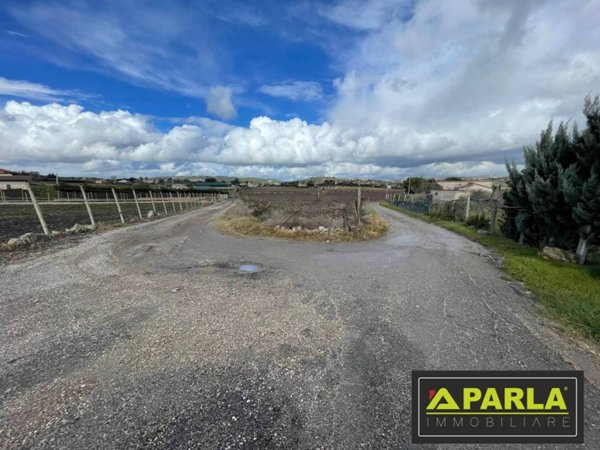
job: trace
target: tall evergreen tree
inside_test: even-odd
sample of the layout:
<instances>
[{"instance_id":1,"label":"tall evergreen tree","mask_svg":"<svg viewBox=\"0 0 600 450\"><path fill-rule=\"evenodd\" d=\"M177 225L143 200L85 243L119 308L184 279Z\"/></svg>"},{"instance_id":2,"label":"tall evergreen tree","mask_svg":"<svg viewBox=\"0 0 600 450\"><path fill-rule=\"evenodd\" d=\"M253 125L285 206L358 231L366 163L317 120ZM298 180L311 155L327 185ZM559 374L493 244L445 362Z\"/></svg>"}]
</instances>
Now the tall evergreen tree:
<instances>
[{"instance_id":1,"label":"tall evergreen tree","mask_svg":"<svg viewBox=\"0 0 600 450\"><path fill-rule=\"evenodd\" d=\"M514 160L511 165L507 162L506 166L509 176L507 183L509 188L505 191L503 195L506 208L505 213L505 222L502 227L502 232L507 236L522 243L525 241L534 245L538 244L540 236L538 220L534 213L527 191L527 185L525 174L519 171Z\"/></svg>"},{"instance_id":2,"label":"tall evergreen tree","mask_svg":"<svg viewBox=\"0 0 600 450\"><path fill-rule=\"evenodd\" d=\"M579 263L585 263L590 243L600 232L600 100L597 95L593 100L589 97L586 98L583 111L586 118L587 128L580 134L575 128L573 135L573 146L576 159L565 171L562 181L562 190L572 209L572 216L578 226L579 241L576 254Z\"/></svg>"},{"instance_id":3,"label":"tall evergreen tree","mask_svg":"<svg viewBox=\"0 0 600 450\"><path fill-rule=\"evenodd\" d=\"M600 99L587 97L585 101L584 112L587 127L580 133L575 125L570 135L566 124L561 123L554 135L551 122L541 134L540 139L534 147L525 147L524 152L524 168L520 173L515 164L507 164L509 189L504 195L506 205L510 208L507 217L514 220L515 227L505 226L503 231L515 238L515 229L530 242L537 243L540 247L549 244L571 249L577 248L576 254L578 262L585 263L590 244L600 233Z\"/></svg>"},{"instance_id":4,"label":"tall evergreen tree","mask_svg":"<svg viewBox=\"0 0 600 450\"><path fill-rule=\"evenodd\" d=\"M524 171L527 192L533 213L537 218L542 234L539 244L541 248L547 244L568 248L574 248L577 238L576 228L571 212L572 208L566 200L563 193L561 180L565 171L576 159L571 139L568 132L566 124L561 123L555 135L552 134L552 122L542 134L540 140L536 145L535 150L527 149L525 154L526 166Z\"/></svg>"}]
</instances>

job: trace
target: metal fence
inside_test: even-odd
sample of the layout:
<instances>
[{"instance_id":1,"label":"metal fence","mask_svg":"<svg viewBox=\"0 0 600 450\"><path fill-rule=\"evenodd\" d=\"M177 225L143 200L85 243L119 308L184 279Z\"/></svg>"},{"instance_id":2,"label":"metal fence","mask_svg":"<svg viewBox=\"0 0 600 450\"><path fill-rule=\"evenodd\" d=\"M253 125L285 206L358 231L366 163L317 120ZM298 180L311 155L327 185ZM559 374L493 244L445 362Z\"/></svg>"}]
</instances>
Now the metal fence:
<instances>
[{"instance_id":1,"label":"metal fence","mask_svg":"<svg viewBox=\"0 0 600 450\"><path fill-rule=\"evenodd\" d=\"M396 199L387 201L396 206L406 210L421 214L430 214L431 202L429 201L407 201Z\"/></svg>"}]
</instances>

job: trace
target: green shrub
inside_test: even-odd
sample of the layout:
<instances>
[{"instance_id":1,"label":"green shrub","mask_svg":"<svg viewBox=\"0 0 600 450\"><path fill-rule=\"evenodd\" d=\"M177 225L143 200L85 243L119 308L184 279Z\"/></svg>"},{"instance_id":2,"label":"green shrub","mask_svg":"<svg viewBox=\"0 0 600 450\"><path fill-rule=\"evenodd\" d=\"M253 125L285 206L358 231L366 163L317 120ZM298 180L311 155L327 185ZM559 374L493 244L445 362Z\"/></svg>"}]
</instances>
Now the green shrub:
<instances>
[{"instance_id":1,"label":"green shrub","mask_svg":"<svg viewBox=\"0 0 600 450\"><path fill-rule=\"evenodd\" d=\"M490 225L490 220L483 214L473 214L468 217L469 218L465 221L466 225L474 227L478 229L484 229L489 227Z\"/></svg>"}]
</instances>

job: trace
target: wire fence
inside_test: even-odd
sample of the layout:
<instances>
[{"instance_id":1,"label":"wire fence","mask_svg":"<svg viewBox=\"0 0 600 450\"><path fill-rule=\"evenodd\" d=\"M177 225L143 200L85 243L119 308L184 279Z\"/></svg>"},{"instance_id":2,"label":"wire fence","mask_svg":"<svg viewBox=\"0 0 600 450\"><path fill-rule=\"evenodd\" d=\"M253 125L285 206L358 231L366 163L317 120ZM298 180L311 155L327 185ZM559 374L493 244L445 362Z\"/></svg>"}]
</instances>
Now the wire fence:
<instances>
[{"instance_id":1,"label":"wire fence","mask_svg":"<svg viewBox=\"0 0 600 450\"><path fill-rule=\"evenodd\" d=\"M0 243L30 233L41 233L48 235L63 232L77 224L93 228L100 224L133 222L180 213L201 207L227 198L227 193L177 192L162 190L155 190L138 192L134 189L87 190L80 186L75 189L51 192L36 192L27 184L20 189L0 190Z\"/></svg>"},{"instance_id":2,"label":"wire fence","mask_svg":"<svg viewBox=\"0 0 600 450\"><path fill-rule=\"evenodd\" d=\"M479 194L472 196L467 195L453 200L441 200L432 198L430 195L423 194L417 195L390 195L385 197L387 202L403 209L416 213L428 215L451 221L466 223L480 229L488 229L492 232L496 231L498 224L504 218L504 214L505 207L500 195L495 192L487 196Z\"/></svg>"}]
</instances>

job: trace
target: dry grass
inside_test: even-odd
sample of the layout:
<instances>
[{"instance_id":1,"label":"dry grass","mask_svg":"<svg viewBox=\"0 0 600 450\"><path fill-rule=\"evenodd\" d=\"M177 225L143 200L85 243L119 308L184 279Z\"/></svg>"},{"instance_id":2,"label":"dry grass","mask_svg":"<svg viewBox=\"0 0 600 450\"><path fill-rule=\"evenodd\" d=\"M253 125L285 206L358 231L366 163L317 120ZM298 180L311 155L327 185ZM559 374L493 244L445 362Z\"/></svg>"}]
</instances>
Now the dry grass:
<instances>
[{"instance_id":1,"label":"dry grass","mask_svg":"<svg viewBox=\"0 0 600 450\"><path fill-rule=\"evenodd\" d=\"M253 210L245 204L240 202L216 220L216 226L222 232L229 234L251 236L266 236L299 240L322 241L356 241L377 239L386 233L390 224L373 211L363 218L363 226L359 229L355 227L350 232L336 227L330 229L324 224L328 231L320 232L303 228L299 230L292 230L288 228L278 228L272 225L272 221L262 219L253 214Z\"/></svg>"}]
</instances>

